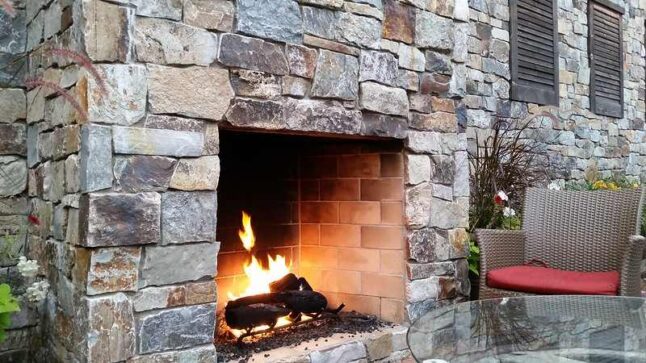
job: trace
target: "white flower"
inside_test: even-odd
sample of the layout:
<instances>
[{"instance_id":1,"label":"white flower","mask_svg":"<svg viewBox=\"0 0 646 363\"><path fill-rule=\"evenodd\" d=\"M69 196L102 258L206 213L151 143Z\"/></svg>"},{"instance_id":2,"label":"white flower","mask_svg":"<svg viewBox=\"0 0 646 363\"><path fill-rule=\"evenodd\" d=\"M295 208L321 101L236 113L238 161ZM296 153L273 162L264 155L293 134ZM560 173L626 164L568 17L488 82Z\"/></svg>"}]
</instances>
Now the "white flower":
<instances>
[{"instance_id":1,"label":"white flower","mask_svg":"<svg viewBox=\"0 0 646 363\"><path fill-rule=\"evenodd\" d=\"M504 201L508 201L509 199L507 195L504 191L499 191L497 194L500 199Z\"/></svg>"},{"instance_id":2,"label":"white flower","mask_svg":"<svg viewBox=\"0 0 646 363\"><path fill-rule=\"evenodd\" d=\"M561 190L561 188L559 184L555 181L554 181L550 183L547 188L550 190Z\"/></svg>"},{"instance_id":3,"label":"white flower","mask_svg":"<svg viewBox=\"0 0 646 363\"><path fill-rule=\"evenodd\" d=\"M18 271L20 272L23 277L31 278L36 276L38 272L39 268L38 262L35 260L27 260L25 256L20 256L17 266Z\"/></svg>"},{"instance_id":4,"label":"white flower","mask_svg":"<svg viewBox=\"0 0 646 363\"><path fill-rule=\"evenodd\" d=\"M26 289L25 295L28 301L35 303L42 301L46 297L48 290L50 286L47 281L42 281L38 282L34 282L31 286Z\"/></svg>"},{"instance_id":5,"label":"white flower","mask_svg":"<svg viewBox=\"0 0 646 363\"><path fill-rule=\"evenodd\" d=\"M506 217L514 217L516 214L515 210L511 208L507 207L506 206L503 210L503 215Z\"/></svg>"}]
</instances>

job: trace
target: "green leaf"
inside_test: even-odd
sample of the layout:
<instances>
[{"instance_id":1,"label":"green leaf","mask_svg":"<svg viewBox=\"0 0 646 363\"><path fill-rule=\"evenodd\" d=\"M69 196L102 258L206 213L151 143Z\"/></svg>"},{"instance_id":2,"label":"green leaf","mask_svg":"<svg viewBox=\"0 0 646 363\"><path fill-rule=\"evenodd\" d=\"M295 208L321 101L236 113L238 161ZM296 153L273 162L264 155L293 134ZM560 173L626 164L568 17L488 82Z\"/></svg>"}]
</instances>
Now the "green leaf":
<instances>
[{"instance_id":1,"label":"green leaf","mask_svg":"<svg viewBox=\"0 0 646 363\"><path fill-rule=\"evenodd\" d=\"M10 327L11 323L11 314L13 313L0 313L0 329L5 329Z\"/></svg>"},{"instance_id":2,"label":"green leaf","mask_svg":"<svg viewBox=\"0 0 646 363\"><path fill-rule=\"evenodd\" d=\"M0 284L0 313L15 312L20 311L18 300L12 295L11 291L11 287L7 284Z\"/></svg>"}]
</instances>

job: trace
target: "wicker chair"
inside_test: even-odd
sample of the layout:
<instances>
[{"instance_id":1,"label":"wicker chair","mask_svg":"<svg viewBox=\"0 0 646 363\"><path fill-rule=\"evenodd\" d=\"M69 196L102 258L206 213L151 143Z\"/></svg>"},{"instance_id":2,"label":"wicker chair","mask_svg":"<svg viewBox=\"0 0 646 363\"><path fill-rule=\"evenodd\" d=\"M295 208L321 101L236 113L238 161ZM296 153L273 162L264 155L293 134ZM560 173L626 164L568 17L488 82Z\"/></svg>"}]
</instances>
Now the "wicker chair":
<instances>
[{"instance_id":1,"label":"wicker chair","mask_svg":"<svg viewBox=\"0 0 646 363\"><path fill-rule=\"evenodd\" d=\"M619 295L628 296L640 296L640 263L646 247L646 238L638 236L641 217L643 194L640 190L606 191L558 191L543 189L529 188L526 193L522 231L480 229L476 231L476 238L481 250L480 273L480 299L526 295L530 294L487 287L487 272L493 269L523 264L534 259L543 261L551 267L565 270L586 272L597 271L619 271L621 278Z\"/></svg>"}]
</instances>

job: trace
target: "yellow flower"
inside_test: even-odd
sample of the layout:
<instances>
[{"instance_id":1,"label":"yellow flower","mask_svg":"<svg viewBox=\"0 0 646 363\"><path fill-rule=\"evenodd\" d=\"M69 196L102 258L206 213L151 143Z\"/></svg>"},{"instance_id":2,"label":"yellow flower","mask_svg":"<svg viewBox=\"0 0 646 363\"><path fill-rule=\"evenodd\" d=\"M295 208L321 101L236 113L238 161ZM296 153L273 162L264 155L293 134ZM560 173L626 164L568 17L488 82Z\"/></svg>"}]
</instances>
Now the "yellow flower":
<instances>
[{"instance_id":1,"label":"yellow flower","mask_svg":"<svg viewBox=\"0 0 646 363\"><path fill-rule=\"evenodd\" d=\"M632 188L634 189L638 189L640 185L638 184L640 183L635 182L632 184Z\"/></svg>"},{"instance_id":2,"label":"yellow flower","mask_svg":"<svg viewBox=\"0 0 646 363\"><path fill-rule=\"evenodd\" d=\"M594 190L607 189L608 187L604 180L599 180L594 183L593 182L592 189Z\"/></svg>"},{"instance_id":3,"label":"yellow flower","mask_svg":"<svg viewBox=\"0 0 646 363\"><path fill-rule=\"evenodd\" d=\"M607 189L610 190L615 191L620 189L616 183L614 182L609 182L607 185Z\"/></svg>"}]
</instances>

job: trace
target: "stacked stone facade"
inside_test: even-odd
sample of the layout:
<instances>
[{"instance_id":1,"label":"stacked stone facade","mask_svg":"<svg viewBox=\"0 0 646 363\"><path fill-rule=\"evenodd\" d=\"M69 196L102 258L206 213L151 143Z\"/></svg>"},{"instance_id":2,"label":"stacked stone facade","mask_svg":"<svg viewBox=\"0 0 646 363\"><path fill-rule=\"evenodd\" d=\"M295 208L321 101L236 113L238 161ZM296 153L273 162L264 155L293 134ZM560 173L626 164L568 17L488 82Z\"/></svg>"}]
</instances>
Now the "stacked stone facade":
<instances>
[{"instance_id":1,"label":"stacked stone facade","mask_svg":"<svg viewBox=\"0 0 646 363\"><path fill-rule=\"evenodd\" d=\"M593 0L558 0L559 106L549 106L513 101L510 96L510 23L509 3L505 0L470 0L470 27L468 39L468 69L467 94L464 100L468 120L470 140L480 130L488 130L497 117L508 118L531 123L526 136L539 141L554 180L564 181L582 181L588 176L597 175L602 178L627 176L635 180L641 179L646 161L646 142L644 129L645 111L645 53L644 46L645 32L644 23L646 6L643 2L614 0L612 2L624 8L623 23L623 39L624 117L620 119L598 115L592 112L590 106L590 68L588 46L588 3Z\"/></svg>"},{"instance_id":2,"label":"stacked stone facade","mask_svg":"<svg viewBox=\"0 0 646 363\"><path fill-rule=\"evenodd\" d=\"M27 37L25 6L22 2L15 5L17 13L13 18L0 11L0 283L8 283L12 288L13 295L22 296L33 279L22 277L16 267L18 256L30 254L32 241L38 236L29 236L30 232L36 234L37 230L28 228L27 216L32 208L27 192L28 169L27 162L27 98L23 85L26 63L24 56L26 51ZM28 359L33 346L39 346L40 310L38 304L24 303L20 312L13 315L11 327L6 336L6 340L0 344L0 361L23 361Z\"/></svg>"},{"instance_id":3,"label":"stacked stone facade","mask_svg":"<svg viewBox=\"0 0 646 363\"><path fill-rule=\"evenodd\" d=\"M216 234L217 190L220 171L219 129L256 130L316 136L396 139L402 141L405 254L402 318L410 321L432 308L464 299L469 289L467 273L469 173L467 157L468 136L490 128L494 118L534 119L530 135L541 140L557 180L580 180L592 168L604 175L623 173L638 179L646 162L644 135L644 3L624 2L625 117L618 120L590 113L586 1L559 1L560 107L511 101L509 91L509 9L506 0L421 0L28 0L17 2L16 18L0 17L0 43L0 62L10 65L0 70L0 165L17 183L0 182L0 219L5 229L16 232L29 212L41 219L22 248L29 258L38 260L52 288L41 311L17 320L11 335L28 337L5 349L16 355L39 345L27 338L41 336L48 361L138 363L168 361L212 362L216 354L212 341L215 324L217 254L220 246ZM72 100L43 85L27 92L21 81L27 77L66 89ZM88 55L89 63L71 54L50 49L62 49ZM16 274L10 262L2 263L8 275ZM8 62L24 52L30 55L18 62Z\"/></svg>"},{"instance_id":4,"label":"stacked stone facade","mask_svg":"<svg viewBox=\"0 0 646 363\"><path fill-rule=\"evenodd\" d=\"M42 222L39 232L30 240L29 257L38 260L52 286L44 308L43 335L49 358L67 362L142 362L171 361L212 362L215 355L212 338L215 325L217 240L215 235L219 168L219 127L333 136L376 137L403 140L404 186L407 273L403 281L404 319L413 319L436 305L464 298L468 291L466 275L468 180L465 134L456 114L456 104L466 92L468 6L465 0L450 5L443 2L374 0L178 1L29 0L18 12L26 27L25 51L29 52L28 76L64 87L84 111L46 85L27 92L17 89L18 104L27 104L7 125L27 133L19 137L0 136L17 144L17 162L30 182L11 194L29 193L29 206ZM69 54L49 50L64 49L88 55L92 65Z\"/></svg>"}]
</instances>

